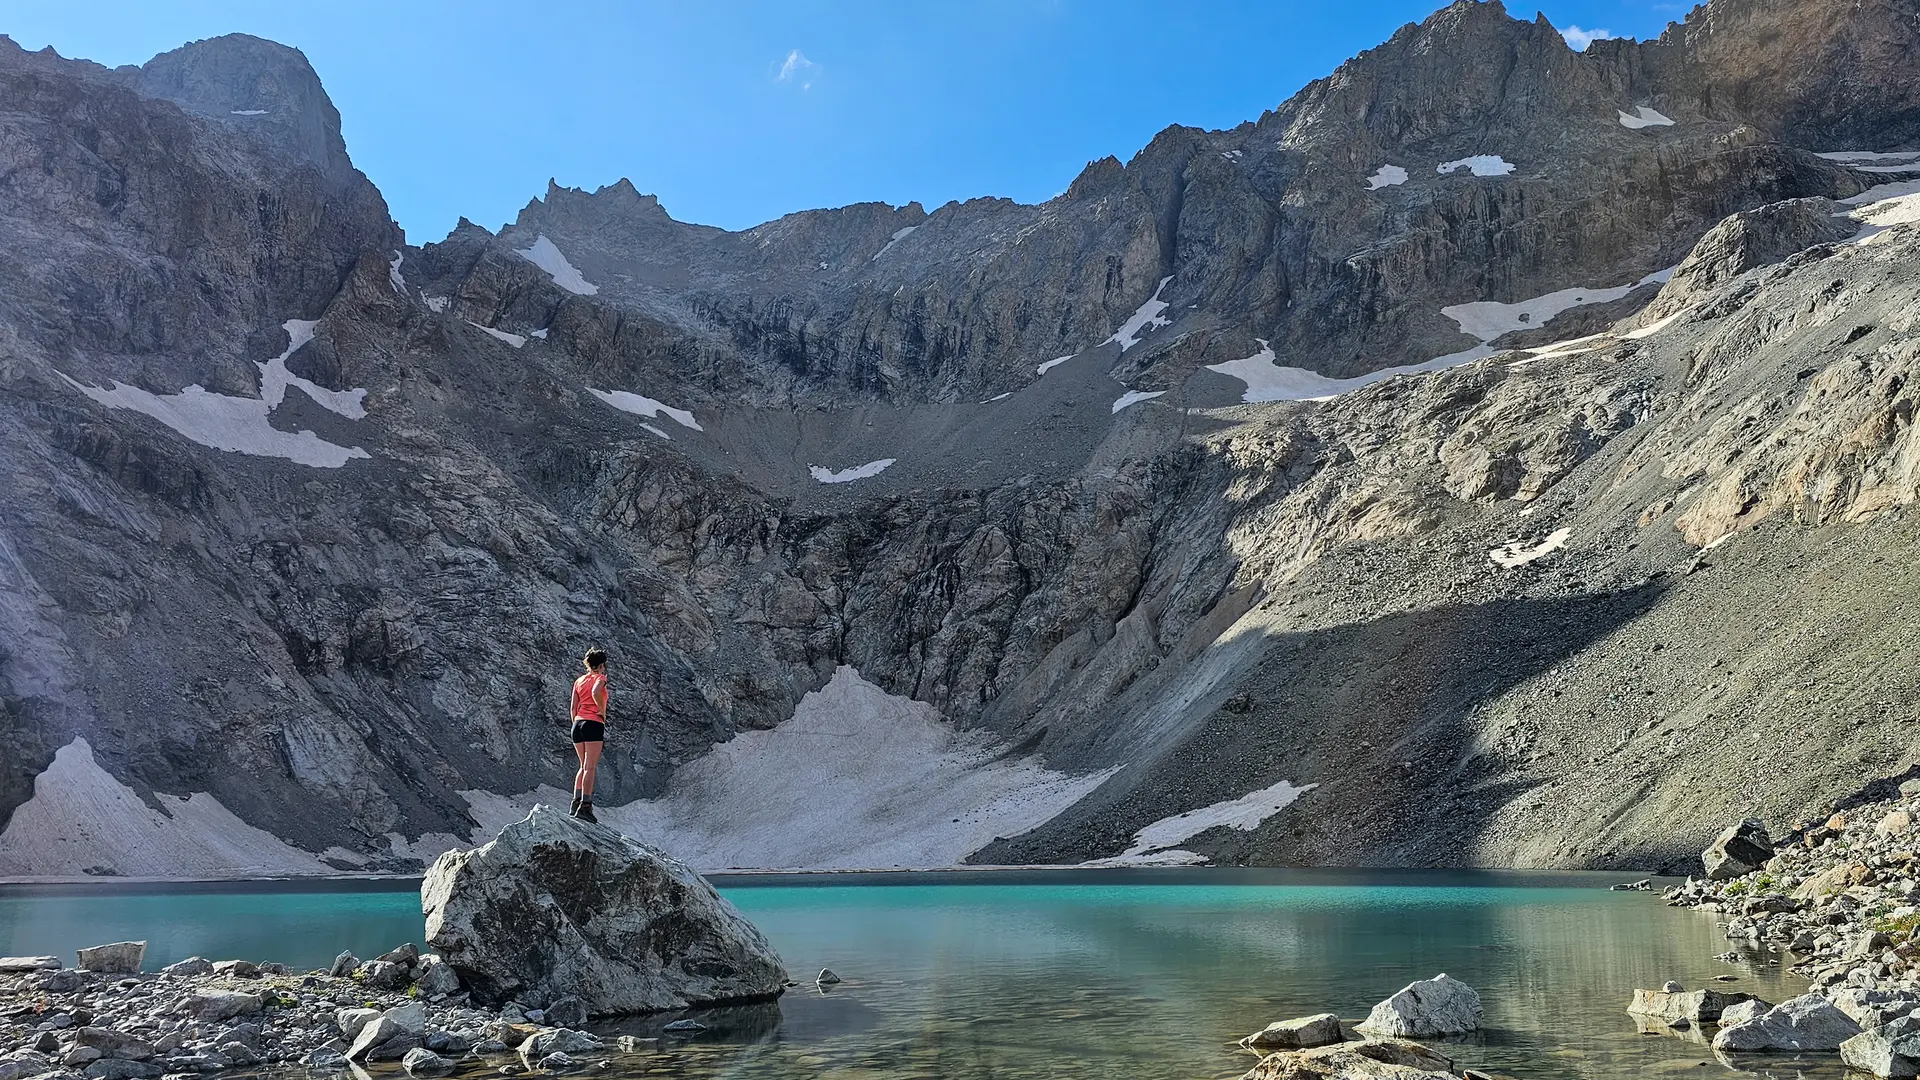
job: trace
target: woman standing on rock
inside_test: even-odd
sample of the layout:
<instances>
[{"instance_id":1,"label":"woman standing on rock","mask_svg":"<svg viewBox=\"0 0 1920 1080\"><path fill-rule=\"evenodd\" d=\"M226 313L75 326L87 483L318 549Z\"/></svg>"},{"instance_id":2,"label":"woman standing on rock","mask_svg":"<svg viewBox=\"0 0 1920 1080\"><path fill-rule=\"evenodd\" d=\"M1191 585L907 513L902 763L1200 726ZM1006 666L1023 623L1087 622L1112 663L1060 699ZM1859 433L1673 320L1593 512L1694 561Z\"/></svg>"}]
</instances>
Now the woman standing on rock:
<instances>
[{"instance_id":1,"label":"woman standing on rock","mask_svg":"<svg viewBox=\"0 0 1920 1080\"><path fill-rule=\"evenodd\" d=\"M573 682L571 703L572 737L579 764L574 783L571 815L590 822L596 822L592 801L597 766L603 746L608 698L606 669L607 653L598 646L586 651L583 662L588 671Z\"/></svg>"}]
</instances>

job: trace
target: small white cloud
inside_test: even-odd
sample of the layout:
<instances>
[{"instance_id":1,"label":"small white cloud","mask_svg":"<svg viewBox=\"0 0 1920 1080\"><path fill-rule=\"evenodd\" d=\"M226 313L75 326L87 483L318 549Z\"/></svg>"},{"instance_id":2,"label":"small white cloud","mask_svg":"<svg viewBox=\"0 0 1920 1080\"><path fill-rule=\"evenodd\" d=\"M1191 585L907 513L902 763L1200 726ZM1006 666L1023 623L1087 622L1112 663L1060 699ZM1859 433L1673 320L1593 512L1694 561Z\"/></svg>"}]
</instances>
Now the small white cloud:
<instances>
[{"instance_id":1,"label":"small white cloud","mask_svg":"<svg viewBox=\"0 0 1920 1080\"><path fill-rule=\"evenodd\" d=\"M799 49L793 49L787 56L779 68L775 81L795 83L803 90L810 89L813 83L823 69L819 64L809 60Z\"/></svg>"},{"instance_id":2,"label":"small white cloud","mask_svg":"<svg viewBox=\"0 0 1920 1080\"><path fill-rule=\"evenodd\" d=\"M1593 41L1612 39L1616 36L1608 29L1584 29L1576 25L1569 25L1560 31L1569 46L1576 51L1585 51Z\"/></svg>"}]
</instances>

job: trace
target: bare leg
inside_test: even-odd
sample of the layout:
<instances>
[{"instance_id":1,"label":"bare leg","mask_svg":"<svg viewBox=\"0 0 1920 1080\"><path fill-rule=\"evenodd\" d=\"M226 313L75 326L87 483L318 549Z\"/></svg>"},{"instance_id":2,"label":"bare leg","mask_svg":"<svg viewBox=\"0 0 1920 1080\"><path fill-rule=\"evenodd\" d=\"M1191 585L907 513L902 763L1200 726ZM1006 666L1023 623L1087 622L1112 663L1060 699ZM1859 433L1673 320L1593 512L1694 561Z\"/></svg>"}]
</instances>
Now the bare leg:
<instances>
[{"instance_id":1,"label":"bare leg","mask_svg":"<svg viewBox=\"0 0 1920 1080\"><path fill-rule=\"evenodd\" d=\"M588 742L575 745L581 759L581 767L576 780L576 786L582 793L583 801L591 803L594 789L598 763L603 747L603 742Z\"/></svg>"},{"instance_id":2,"label":"bare leg","mask_svg":"<svg viewBox=\"0 0 1920 1080\"><path fill-rule=\"evenodd\" d=\"M585 747L590 744L574 743L574 748L580 763L573 782L572 803L572 813L577 815L580 804L584 801L583 786L587 776Z\"/></svg>"}]
</instances>

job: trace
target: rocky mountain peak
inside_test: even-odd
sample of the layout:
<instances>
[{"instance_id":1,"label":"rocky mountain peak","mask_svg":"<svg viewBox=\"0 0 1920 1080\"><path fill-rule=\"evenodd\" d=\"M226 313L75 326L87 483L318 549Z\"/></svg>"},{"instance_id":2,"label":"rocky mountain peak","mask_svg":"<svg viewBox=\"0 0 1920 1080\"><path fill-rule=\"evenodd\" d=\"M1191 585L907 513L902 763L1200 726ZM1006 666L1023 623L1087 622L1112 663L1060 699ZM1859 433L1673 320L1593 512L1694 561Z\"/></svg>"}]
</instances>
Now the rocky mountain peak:
<instances>
[{"instance_id":1,"label":"rocky mountain peak","mask_svg":"<svg viewBox=\"0 0 1920 1080\"><path fill-rule=\"evenodd\" d=\"M115 75L144 96L168 100L193 113L212 118L317 166L331 178L345 179L355 174L341 132L341 117L311 65L301 50L247 34L231 34L193 42L158 56L137 68L117 68Z\"/></svg>"}]
</instances>

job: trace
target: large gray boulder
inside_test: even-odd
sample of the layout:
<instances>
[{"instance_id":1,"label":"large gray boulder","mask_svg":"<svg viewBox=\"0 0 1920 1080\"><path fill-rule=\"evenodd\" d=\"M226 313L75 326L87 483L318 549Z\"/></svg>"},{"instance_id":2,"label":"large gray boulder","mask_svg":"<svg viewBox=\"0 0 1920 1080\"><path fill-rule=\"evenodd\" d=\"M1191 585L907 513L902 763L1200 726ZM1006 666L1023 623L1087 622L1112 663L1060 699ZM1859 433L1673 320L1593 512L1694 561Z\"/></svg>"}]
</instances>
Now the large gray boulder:
<instances>
[{"instance_id":1,"label":"large gray boulder","mask_svg":"<svg viewBox=\"0 0 1920 1080\"><path fill-rule=\"evenodd\" d=\"M1920 1020L1903 1015L1880 1027L1869 1030L1844 1041L1839 1048L1842 1060L1850 1068L1878 1076L1906 1080L1920 1076Z\"/></svg>"},{"instance_id":2,"label":"large gray boulder","mask_svg":"<svg viewBox=\"0 0 1920 1080\"><path fill-rule=\"evenodd\" d=\"M1839 1049L1843 1043L1862 1032L1857 1023L1821 995L1813 992L1784 1002L1755 1019L1721 1028L1711 1043L1716 1050L1756 1052L1830 1051Z\"/></svg>"},{"instance_id":3,"label":"large gray boulder","mask_svg":"<svg viewBox=\"0 0 1920 1080\"><path fill-rule=\"evenodd\" d=\"M1728 880L1756 871L1773 857L1774 851L1764 823L1756 819L1748 819L1723 831L1701 856L1709 880Z\"/></svg>"},{"instance_id":4,"label":"large gray boulder","mask_svg":"<svg viewBox=\"0 0 1920 1080\"><path fill-rule=\"evenodd\" d=\"M138 972L143 961L147 945L146 941L128 941L77 949L78 966L81 970L110 974L126 974Z\"/></svg>"},{"instance_id":5,"label":"large gray boulder","mask_svg":"<svg viewBox=\"0 0 1920 1080\"><path fill-rule=\"evenodd\" d=\"M1483 1015L1479 994L1466 984L1443 973L1430 980L1415 982L1374 1006L1366 1020L1358 1026L1358 1030L1372 1034L1402 1037L1421 1037L1464 1033L1478 1029Z\"/></svg>"},{"instance_id":6,"label":"large gray boulder","mask_svg":"<svg viewBox=\"0 0 1920 1080\"><path fill-rule=\"evenodd\" d=\"M477 1001L497 1003L518 995L577 998L590 1015L617 1015L685 1008L689 1005L771 998L781 993L788 978L779 958L763 935L700 877L680 862L606 827L585 823L546 806L537 806L527 818L506 827L494 840L474 850L446 852L430 867L421 886L428 942Z\"/></svg>"}]
</instances>

